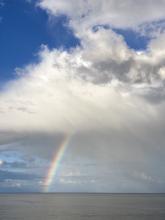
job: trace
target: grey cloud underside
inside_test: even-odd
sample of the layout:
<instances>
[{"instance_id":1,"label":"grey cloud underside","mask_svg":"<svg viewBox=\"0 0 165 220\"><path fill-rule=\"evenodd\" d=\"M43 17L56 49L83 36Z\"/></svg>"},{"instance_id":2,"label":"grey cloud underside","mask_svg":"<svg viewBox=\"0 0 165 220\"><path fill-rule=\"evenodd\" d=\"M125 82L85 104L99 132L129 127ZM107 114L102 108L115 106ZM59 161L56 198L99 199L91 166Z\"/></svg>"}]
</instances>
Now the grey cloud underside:
<instances>
[{"instance_id":1,"label":"grey cloud underside","mask_svg":"<svg viewBox=\"0 0 165 220\"><path fill-rule=\"evenodd\" d=\"M37 175L32 174L18 173L15 172L3 171L1 169L0 174L1 181L2 181L6 179L22 180L28 180L32 179L37 178Z\"/></svg>"}]
</instances>

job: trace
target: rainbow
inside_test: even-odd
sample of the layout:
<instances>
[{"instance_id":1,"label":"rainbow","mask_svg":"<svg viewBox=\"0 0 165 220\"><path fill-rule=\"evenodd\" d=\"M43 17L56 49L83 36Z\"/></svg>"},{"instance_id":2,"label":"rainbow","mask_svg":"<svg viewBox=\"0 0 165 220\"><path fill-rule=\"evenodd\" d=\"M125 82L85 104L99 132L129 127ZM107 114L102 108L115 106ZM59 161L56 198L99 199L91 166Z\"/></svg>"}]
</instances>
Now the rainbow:
<instances>
[{"instance_id":1,"label":"rainbow","mask_svg":"<svg viewBox=\"0 0 165 220\"><path fill-rule=\"evenodd\" d=\"M56 175L61 161L66 150L70 140L72 136L71 134L67 135L66 135L63 140L59 147L58 151L55 154L53 158L48 171L46 177L45 176L43 187L44 185L44 192L48 192L51 185Z\"/></svg>"}]
</instances>

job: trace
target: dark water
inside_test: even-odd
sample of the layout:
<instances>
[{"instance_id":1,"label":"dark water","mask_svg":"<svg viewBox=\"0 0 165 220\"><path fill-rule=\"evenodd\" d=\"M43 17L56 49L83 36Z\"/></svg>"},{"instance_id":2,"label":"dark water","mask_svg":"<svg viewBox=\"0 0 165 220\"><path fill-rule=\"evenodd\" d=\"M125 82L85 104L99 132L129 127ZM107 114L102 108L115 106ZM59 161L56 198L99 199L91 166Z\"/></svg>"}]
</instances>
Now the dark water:
<instances>
[{"instance_id":1,"label":"dark water","mask_svg":"<svg viewBox=\"0 0 165 220\"><path fill-rule=\"evenodd\" d=\"M0 194L0 220L67 220L81 220L85 219L96 220L165 220L165 194L149 194L151 195L142 194L136 195L138 194L95 194L22 194L6 195Z\"/></svg>"}]
</instances>

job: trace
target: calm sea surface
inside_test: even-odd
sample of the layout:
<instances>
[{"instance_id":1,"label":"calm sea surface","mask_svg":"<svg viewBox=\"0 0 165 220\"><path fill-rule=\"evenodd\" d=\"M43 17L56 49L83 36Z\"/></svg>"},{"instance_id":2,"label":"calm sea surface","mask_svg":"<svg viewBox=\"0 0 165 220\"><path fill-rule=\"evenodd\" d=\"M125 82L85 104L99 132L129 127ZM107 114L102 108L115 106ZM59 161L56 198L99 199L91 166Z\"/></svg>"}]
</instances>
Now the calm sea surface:
<instances>
[{"instance_id":1,"label":"calm sea surface","mask_svg":"<svg viewBox=\"0 0 165 220\"><path fill-rule=\"evenodd\" d=\"M0 220L67 220L81 220L85 219L96 220L165 220L165 194L148 194L150 195L142 194L99 194L16 194L0 194Z\"/></svg>"}]
</instances>

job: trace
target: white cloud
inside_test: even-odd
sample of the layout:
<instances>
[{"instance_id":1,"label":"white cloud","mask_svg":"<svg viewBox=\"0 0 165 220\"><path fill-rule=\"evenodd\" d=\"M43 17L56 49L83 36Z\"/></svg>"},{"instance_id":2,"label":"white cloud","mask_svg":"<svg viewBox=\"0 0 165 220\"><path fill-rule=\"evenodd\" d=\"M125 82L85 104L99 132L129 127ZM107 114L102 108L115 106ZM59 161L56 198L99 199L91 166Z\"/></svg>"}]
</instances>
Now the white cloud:
<instances>
[{"instance_id":1,"label":"white cloud","mask_svg":"<svg viewBox=\"0 0 165 220\"><path fill-rule=\"evenodd\" d=\"M70 17L70 24L81 39L81 46L72 49L68 52L54 49L50 51L45 45L39 53L40 63L32 64L21 70L17 69L19 79L9 82L0 92L0 131L1 143L4 144L20 140L18 149L25 145L31 152L38 151L42 156L58 146L59 142L52 138L60 133L73 133L79 138L73 142L74 149L72 153L84 157L94 157L96 161L100 160L105 166L111 161L125 161L133 165L136 161L135 167L126 166L125 170L134 170L142 163L147 170L146 160L150 164L151 159L148 154L152 157L159 155L164 155L164 133L165 129L164 112L165 108L164 95L165 42L165 35L161 34L155 39L150 42L146 51L139 53L128 48L123 38L109 29L100 28L96 31L92 31L92 26L107 23L120 28L131 27L135 28L140 24L163 18L165 2L161 1L121 1L64 1L42 0L39 5L55 15L59 14L65 14ZM148 177L141 170L143 180ZM48 142L43 142L46 133ZM95 177L90 178L95 181Z\"/></svg>"},{"instance_id":2,"label":"white cloud","mask_svg":"<svg viewBox=\"0 0 165 220\"><path fill-rule=\"evenodd\" d=\"M145 174L147 173L142 172L138 173L140 172L135 171L133 175L134 175L135 178L140 179L144 181L153 182L157 181L155 180L151 177L152 176Z\"/></svg>"},{"instance_id":3,"label":"white cloud","mask_svg":"<svg viewBox=\"0 0 165 220\"><path fill-rule=\"evenodd\" d=\"M124 51L111 48L110 55L106 53L106 44L99 46L88 51L88 49L77 49L70 53L57 51L55 50L51 51L45 50L41 53L42 59L41 63L36 65L27 67L23 72L23 76L17 80L8 84L1 94L0 104L1 108L0 111L1 131L28 131L63 132L73 130L100 129L104 128L119 129L129 122L132 124L150 120L157 115L157 111L152 105L141 98L131 94L125 87L124 83L121 80L121 89L117 70L120 69L120 65L127 61L127 47ZM102 82L105 72L110 79ZM115 65L112 73L111 65L108 65L108 61ZM107 55L98 57L97 51ZM117 85L111 81L111 77L117 80ZM112 53L116 54L111 61L109 58ZM128 97L123 95L125 91L129 93ZM139 108L146 110L139 114ZM89 44L89 48L94 46Z\"/></svg>"},{"instance_id":4,"label":"white cloud","mask_svg":"<svg viewBox=\"0 0 165 220\"><path fill-rule=\"evenodd\" d=\"M1 132L49 132L47 133L60 132L94 130L122 130L126 127L131 129L134 125L142 127L149 123L153 126L152 121L158 123L161 119L164 108L164 103L162 100L164 93L162 89L164 84L163 74L164 62L164 34L160 38L152 41L149 46L147 51L140 54L129 49L122 38L110 30L105 30L101 28L96 32L90 31L86 32L86 37L82 42L82 46L71 50L70 52L55 50L50 51L44 46L40 53L40 63L27 66L25 69L19 70L19 75L18 79L7 84L1 92L0 99L0 119L1 123L0 128ZM159 105L154 104L155 98Z\"/></svg>"},{"instance_id":5,"label":"white cloud","mask_svg":"<svg viewBox=\"0 0 165 220\"><path fill-rule=\"evenodd\" d=\"M157 20L161 20L165 18L164 12L165 4L165 0L159 0L155 1L149 0L144 1L140 0L124 0L126 1L120 0L92 0L94 1L86 0L69 0L71 1L63 0L56 0L58 1L50 0L40 0L38 4L44 9L48 10L51 14L55 15L62 14L67 15L71 20L71 24L80 35L84 31L96 25L101 24L109 24L114 27L121 28L134 28L144 23L148 23Z\"/></svg>"},{"instance_id":6,"label":"white cloud","mask_svg":"<svg viewBox=\"0 0 165 220\"><path fill-rule=\"evenodd\" d=\"M55 50L50 51L44 46L39 54L41 61L39 64L28 65L24 70L18 70L19 78L12 82L8 83L0 95L0 117L1 125L0 130L6 132L13 131L18 132L22 131L51 132L66 132L72 130L76 131L106 129L123 129L126 125L141 124L148 123L154 118L159 121L160 113L160 109L164 109L164 102L157 106L151 103L162 101L164 94L164 82L163 73L165 61L164 57L165 51L164 44L165 38L164 34L160 35L157 39L151 41L147 51L139 54L128 48L123 38L112 31L100 28L95 32L88 28L84 33L81 42L81 46L71 50L70 52ZM135 25L148 20L152 20L162 16L161 12L164 1L154 2L148 1L144 5L139 2L125 1L124 5L120 0L117 5L115 1L97 1L91 2L81 1L69 2L64 0L60 1L42 0L39 5L45 8L49 8L54 14L59 13L64 13L70 16L74 22L79 20L80 15L85 14L87 10L94 21L96 16L101 18L101 14L115 14L119 16L119 21L123 22L122 15L127 19L134 10L141 10L142 6L155 13L145 13L144 17L140 16L140 20L136 19ZM139 108L144 110L139 113ZM117 21L111 21L115 25ZM109 12L111 7L112 13ZM97 25L99 23L96 18ZM83 23L79 26L82 27Z\"/></svg>"}]
</instances>

